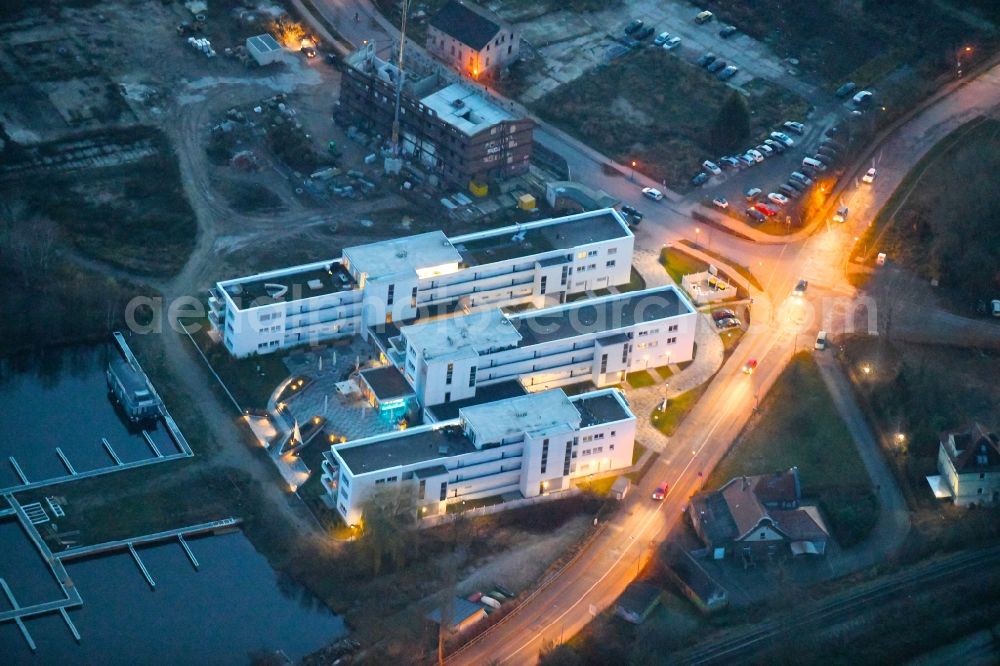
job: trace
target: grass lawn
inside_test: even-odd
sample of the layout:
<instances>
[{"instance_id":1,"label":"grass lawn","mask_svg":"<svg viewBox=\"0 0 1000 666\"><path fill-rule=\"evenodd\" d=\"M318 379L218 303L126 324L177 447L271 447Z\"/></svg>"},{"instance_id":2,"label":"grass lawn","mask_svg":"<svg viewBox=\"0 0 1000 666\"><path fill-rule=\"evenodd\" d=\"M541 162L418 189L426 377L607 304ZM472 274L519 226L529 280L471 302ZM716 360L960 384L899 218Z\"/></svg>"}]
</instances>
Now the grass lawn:
<instances>
[{"instance_id":1,"label":"grass lawn","mask_svg":"<svg viewBox=\"0 0 1000 666\"><path fill-rule=\"evenodd\" d=\"M633 448L632 465L636 464L641 458L647 449L640 442L635 442Z\"/></svg>"},{"instance_id":2,"label":"grass lawn","mask_svg":"<svg viewBox=\"0 0 1000 666\"><path fill-rule=\"evenodd\" d=\"M744 329L738 328L734 328L726 331L720 331L719 334L724 346L724 358L727 358L735 350L745 333Z\"/></svg>"},{"instance_id":3,"label":"grass lawn","mask_svg":"<svg viewBox=\"0 0 1000 666\"><path fill-rule=\"evenodd\" d=\"M691 410L707 387L707 384L703 384L669 400L666 410L657 409L653 411L650 418L653 425L666 436L672 436L676 431L682 421Z\"/></svg>"},{"instance_id":4,"label":"grass lawn","mask_svg":"<svg viewBox=\"0 0 1000 666\"><path fill-rule=\"evenodd\" d=\"M619 477L617 476L610 476L600 479L579 481L574 484L584 492L588 492L600 497L606 497L610 492L612 486Z\"/></svg>"},{"instance_id":5,"label":"grass lawn","mask_svg":"<svg viewBox=\"0 0 1000 666\"><path fill-rule=\"evenodd\" d=\"M644 370L626 374L626 379L629 385L633 388L640 388L652 386L657 383L652 375L647 371Z\"/></svg>"},{"instance_id":6,"label":"grass lawn","mask_svg":"<svg viewBox=\"0 0 1000 666\"><path fill-rule=\"evenodd\" d=\"M596 68L548 93L533 105L534 110L547 120L574 134L621 164L635 161L637 170L678 190L690 189L689 181L705 158L716 156L711 148L711 129L720 109L733 90L706 71L660 48L641 48L604 66ZM757 136L804 109L805 104L787 93L777 94L751 95L748 101L751 110L749 135Z\"/></svg>"},{"instance_id":7,"label":"grass lawn","mask_svg":"<svg viewBox=\"0 0 1000 666\"><path fill-rule=\"evenodd\" d=\"M955 130L941 141L917 163L876 217L875 223L859 248L867 247L870 254L886 252L891 260L902 264L928 280L937 279L943 289L955 289L956 301L973 305L976 299L988 300L1000 294L1000 231L1000 197L991 179L981 177L1000 168L1000 121L979 118ZM974 237L975 243L966 242Z\"/></svg>"},{"instance_id":8,"label":"grass lawn","mask_svg":"<svg viewBox=\"0 0 1000 666\"><path fill-rule=\"evenodd\" d=\"M663 248L660 254L660 262L676 284L680 285L683 276L688 274L706 271L709 265L675 248Z\"/></svg>"},{"instance_id":9,"label":"grass lawn","mask_svg":"<svg viewBox=\"0 0 1000 666\"><path fill-rule=\"evenodd\" d=\"M873 527L877 518L878 507L869 478L847 428L836 411L811 355L804 351L793 359L761 404L761 415L746 435L739 440L711 474L706 486L716 489L732 478L744 475L765 474L795 466L799 468L804 496L818 500L830 522L835 537L841 546L849 546L863 540Z\"/></svg>"},{"instance_id":10,"label":"grass lawn","mask_svg":"<svg viewBox=\"0 0 1000 666\"><path fill-rule=\"evenodd\" d=\"M272 393L279 383L288 377L289 373L282 361L283 356L281 352L248 358L233 358L221 344L214 343L208 336L206 332L208 324L204 322L201 331L192 336L209 361L212 367L243 409L265 409Z\"/></svg>"},{"instance_id":11,"label":"grass lawn","mask_svg":"<svg viewBox=\"0 0 1000 666\"><path fill-rule=\"evenodd\" d=\"M669 379L673 374L673 373L669 366L661 366L654 369L657 374L664 380Z\"/></svg>"}]
</instances>

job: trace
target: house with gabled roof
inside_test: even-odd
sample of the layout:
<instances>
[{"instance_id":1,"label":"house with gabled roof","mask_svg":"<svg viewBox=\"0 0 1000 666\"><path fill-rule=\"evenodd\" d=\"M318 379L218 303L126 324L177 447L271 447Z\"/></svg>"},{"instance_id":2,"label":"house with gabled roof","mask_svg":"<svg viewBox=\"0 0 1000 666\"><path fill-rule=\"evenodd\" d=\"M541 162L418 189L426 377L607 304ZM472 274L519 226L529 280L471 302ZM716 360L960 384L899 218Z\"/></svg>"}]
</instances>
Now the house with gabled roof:
<instances>
[{"instance_id":1,"label":"house with gabled roof","mask_svg":"<svg viewBox=\"0 0 1000 666\"><path fill-rule=\"evenodd\" d=\"M985 427L977 422L964 430L943 433L940 442L938 461L939 477L928 478L938 497L951 497L956 505L969 505L976 504L995 505L1000 504L1000 438L996 433L987 431Z\"/></svg>"},{"instance_id":2,"label":"house with gabled roof","mask_svg":"<svg viewBox=\"0 0 1000 666\"><path fill-rule=\"evenodd\" d=\"M475 79L502 69L518 59L520 37L513 27L491 12L470 2L450 0L431 18L428 27L425 47L428 52L465 75Z\"/></svg>"},{"instance_id":3,"label":"house with gabled roof","mask_svg":"<svg viewBox=\"0 0 1000 666\"><path fill-rule=\"evenodd\" d=\"M763 558L773 558L785 555L824 555L830 533L817 507L801 505L801 488L797 468L793 467L788 470L771 475L745 476L732 479L718 490L699 493L693 497L688 510L695 532L704 543L713 559L722 559L728 555L736 555L748 563Z\"/></svg>"}]
</instances>

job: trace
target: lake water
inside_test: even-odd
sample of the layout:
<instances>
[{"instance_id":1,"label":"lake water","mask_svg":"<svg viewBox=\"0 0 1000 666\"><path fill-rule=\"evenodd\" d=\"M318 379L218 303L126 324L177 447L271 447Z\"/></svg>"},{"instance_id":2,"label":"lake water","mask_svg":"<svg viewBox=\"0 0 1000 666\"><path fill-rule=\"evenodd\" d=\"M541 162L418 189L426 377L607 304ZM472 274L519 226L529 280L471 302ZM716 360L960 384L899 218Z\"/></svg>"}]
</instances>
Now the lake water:
<instances>
[{"instance_id":1,"label":"lake water","mask_svg":"<svg viewBox=\"0 0 1000 666\"><path fill-rule=\"evenodd\" d=\"M22 483L7 458L12 455L31 482L69 474L54 450L59 447L78 472L114 466L114 462L104 448L102 438L106 439L124 463L151 458L153 454L142 434L142 430L124 419L109 398L105 376L105 368L110 354L117 353L113 346L98 345L46 351L42 354L0 360L0 403L4 417L0 419L0 489ZM164 455L178 453L179 449L163 426L150 423L144 427Z\"/></svg>"},{"instance_id":2,"label":"lake water","mask_svg":"<svg viewBox=\"0 0 1000 666\"><path fill-rule=\"evenodd\" d=\"M82 636L78 645L60 616L55 614L25 621L38 649L33 655L14 623L0 623L0 653L3 664L248 664L254 650L281 650L294 661L346 634L342 621L302 587L276 574L241 532L192 540L188 542L201 566L197 572L177 542L142 548L138 552L157 585L151 589L128 552L66 563L67 569L83 598L84 606L68 613Z\"/></svg>"}]
</instances>

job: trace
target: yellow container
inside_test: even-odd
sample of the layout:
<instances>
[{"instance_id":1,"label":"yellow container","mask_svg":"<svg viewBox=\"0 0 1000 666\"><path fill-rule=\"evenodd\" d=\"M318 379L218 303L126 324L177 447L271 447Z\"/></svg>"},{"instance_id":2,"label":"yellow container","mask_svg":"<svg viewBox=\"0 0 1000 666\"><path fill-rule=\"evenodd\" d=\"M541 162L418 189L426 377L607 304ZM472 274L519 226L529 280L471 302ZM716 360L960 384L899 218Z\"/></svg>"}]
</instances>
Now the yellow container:
<instances>
[{"instance_id":1,"label":"yellow container","mask_svg":"<svg viewBox=\"0 0 1000 666\"><path fill-rule=\"evenodd\" d=\"M533 211L536 207L536 200L534 196L530 194L522 194L518 199L518 207L523 210L528 211Z\"/></svg>"},{"instance_id":2,"label":"yellow container","mask_svg":"<svg viewBox=\"0 0 1000 666\"><path fill-rule=\"evenodd\" d=\"M469 185L469 189L471 193L475 196L480 197L486 197L489 191L488 185L484 183L478 183L475 181L470 181Z\"/></svg>"}]
</instances>

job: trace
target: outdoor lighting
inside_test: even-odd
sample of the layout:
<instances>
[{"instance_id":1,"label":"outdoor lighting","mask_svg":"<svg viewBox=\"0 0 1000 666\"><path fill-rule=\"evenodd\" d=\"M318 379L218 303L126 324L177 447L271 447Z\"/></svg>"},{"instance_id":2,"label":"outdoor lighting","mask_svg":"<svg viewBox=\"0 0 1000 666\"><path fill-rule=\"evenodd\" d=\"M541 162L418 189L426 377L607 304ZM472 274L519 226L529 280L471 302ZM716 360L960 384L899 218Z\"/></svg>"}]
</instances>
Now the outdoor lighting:
<instances>
[{"instance_id":1,"label":"outdoor lighting","mask_svg":"<svg viewBox=\"0 0 1000 666\"><path fill-rule=\"evenodd\" d=\"M548 485L548 483L547 481L543 481L541 484L542 490L547 489Z\"/></svg>"},{"instance_id":2,"label":"outdoor lighting","mask_svg":"<svg viewBox=\"0 0 1000 666\"><path fill-rule=\"evenodd\" d=\"M872 368L869 364L865 364L861 368L864 374L868 375L872 372Z\"/></svg>"},{"instance_id":3,"label":"outdoor lighting","mask_svg":"<svg viewBox=\"0 0 1000 666\"><path fill-rule=\"evenodd\" d=\"M347 440L346 436L341 436L340 441L342 443L346 443L347 441Z\"/></svg>"},{"instance_id":4,"label":"outdoor lighting","mask_svg":"<svg viewBox=\"0 0 1000 666\"><path fill-rule=\"evenodd\" d=\"M329 440L331 443L335 443L337 441L337 437L336 436L331 434L330 436L329 434Z\"/></svg>"},{"instance_id":5,"label":"outdoor lighting","mask_svg":"<svg viewBox=\"0 0 1000 666\"><path fill-rule=\"evenodd\" d=\"M973 50L974 49L970 46L966 46L963 50L967 53L971 53Z\"/></svg>"},{"instance_id":6,"label":"outdoor lighting","mask_svg":"<svg viewBox=\"0 0 1000 666\"><path fill-rule=\"evenodd\" d=\"M319 424L320 422L320 417L316 416L313 419L314 424Z\"/></svg>"},{"instance_id":7,"label":"outdoor lighting","mask_svg":"<svg viewBox=\"0 0 1000 666\"><path fill-rule=\"evenodd\" d=\"M906 439L906 437L904 433L899 432L895 434L895 441L899 444L901 445L905 443Z\"/></svg>"},{"instance_id":8,"label":"outdoor lighting","mask_svg":"<svg viewBox=\"0 0 1000 666\"><path fill-rule=\"evenodd\" d=\"M634 160L632 161L631 162L631 166L633 169L635 168L637 164L635 160Z\"/></svg>"},{"instance_id":9,"label":"outdoor lighting","mask_svg":"<svg viewBox=\"0 0 1000 666\"><path fill-rule=\"evenodd\" d=\"M422 506L421 509L420 508L422 514L426 513L427 512L427 508L426 506Z\"/></svg>"}]
</instances>

